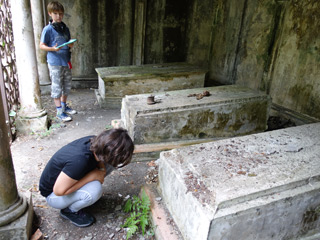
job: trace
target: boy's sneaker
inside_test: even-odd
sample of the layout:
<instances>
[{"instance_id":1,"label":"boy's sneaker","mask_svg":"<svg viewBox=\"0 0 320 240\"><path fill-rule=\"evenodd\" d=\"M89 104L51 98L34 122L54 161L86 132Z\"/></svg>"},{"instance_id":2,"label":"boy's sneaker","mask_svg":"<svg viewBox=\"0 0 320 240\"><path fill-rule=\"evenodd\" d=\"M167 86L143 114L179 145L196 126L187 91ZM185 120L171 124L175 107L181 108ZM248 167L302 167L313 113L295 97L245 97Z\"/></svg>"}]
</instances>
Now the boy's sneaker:
<instances>
[{"instance_id":1,"label":"boy's sneaker","mask_svg":"<svg viewBox=\"0 0 320 240\"><path fill-rule=\"evenodd\" d=\"M73 115L77 113L77 111L71 108L67 105L65 106L66 107L62 106L62 110L63 112L68 114Z\"/></svg>"},{"instance_id":2,"label":"boy's sneaker","mask_svg":"<svg viewBox=\"0 0 320 240\"><path fill-rule=\"evenodd\" d=\"M72 117L68 116L66 113L62 112L57 114L57 118L63 122L65 122L72 121Z\"/></svg>"},{"instance_id":3,"label":"boy's sneaker","mask_svg":"<svg viewBox=\"0 0 320 240\"><path fill-rule=\"evenodd\" d=\"M84 212L85 211L80 210L77 212L72 212L69 208L65 208L60 211L60 216L66 219L72 221L70 222L78 227L85 227L89 226L95 222L95 218L89 214Z\"/></svg>"}]
</instances>

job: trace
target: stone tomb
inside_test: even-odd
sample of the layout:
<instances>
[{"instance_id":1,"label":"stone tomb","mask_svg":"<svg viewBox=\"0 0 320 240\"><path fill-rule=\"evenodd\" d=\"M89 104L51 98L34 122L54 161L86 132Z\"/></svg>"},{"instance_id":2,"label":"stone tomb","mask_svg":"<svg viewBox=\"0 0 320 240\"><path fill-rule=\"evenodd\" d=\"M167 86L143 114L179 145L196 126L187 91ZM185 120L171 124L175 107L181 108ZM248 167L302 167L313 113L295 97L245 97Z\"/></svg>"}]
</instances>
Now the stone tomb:
<instances>
[{"instance_id":1,"label":"stone tomb","mask_svg":"<svg viewBox=\"0 0 320 240\"><path fill-rule=\"evenodd\" d=\"M227 139L161 152L161 156L158 161L159 169L159 188L164 201L185 239L194 240L215 239L213 240L228 239L320 239L320 133L320 123L307 125L269 132Z\"/></svg>"},{"instance_id":2,"label":"stone tomb","mask_svg":"<svg viewBox=\"0 0 320 240\"><path fill-rule=\"evenodd\" d=\"M172 91L164 93L159 93L155 95L155 104L147 105L147 99L150 94L146 94L126 96L122 101L121 118L124 128L127 129L135 144L154 144L174 142L186 142L193 144L200 141L216 139L260 132L266 130L270 100L266 94L257 92L246 88L234 85L214 87L191 89ZM205 92L209 92L211 96L204 96L200 99L193 95Z\"/></svg>"},{"instance_id":3,"label":"stone tomb","mask_svg":"<svg viewBox=\"0 0 320 240\"><path fill-rule=\"evenodd\" d=\"M207 70L185 63L166 63L162 64L151 64L135 66L125 66L111 67L97 68L99 88L96 92L97 99L101 107L112 108L120 108L122 98L126 95L130 95L148 93L177 90L183 89L204 87L205 75Z\"/></svg>"}]
</instances>

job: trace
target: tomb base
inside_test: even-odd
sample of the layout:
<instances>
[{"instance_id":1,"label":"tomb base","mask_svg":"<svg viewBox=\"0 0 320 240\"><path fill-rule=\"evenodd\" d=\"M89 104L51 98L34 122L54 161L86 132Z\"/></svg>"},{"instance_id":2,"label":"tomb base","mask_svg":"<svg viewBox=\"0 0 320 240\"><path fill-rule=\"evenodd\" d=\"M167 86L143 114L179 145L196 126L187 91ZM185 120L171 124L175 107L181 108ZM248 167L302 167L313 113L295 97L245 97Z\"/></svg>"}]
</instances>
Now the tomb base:
<instances>
[{"instance_id":1,"label":"tomb base","mask_svg":"<svg viewBox=\"0 0 320 240\"><path fill-rule=\"evenodd\" d=\"M182 62L180 63L171 63L155 64L137 65L97 68L96 69L98 76L98 80L99 88L96 92L97 101L101 107L108 108L120 108L122 98L126 95L130 95L177 90L182 89L203 87L207 70L187 63Z\"/></svg>"},{"instance_id":2,"label":"tomb base","mask_svg":"<svg viewBox=\"0 0 320 240\"><path fill-rule=\"evenodd\" d=\"M320 123L307 125L280 130L221 140L167 151L160 154L159 165L159 188L164 201L184 238L189 240L220 239L315 239L319 238L320 220Z\"/></svg>"},{"instance_id":3,"label":"tomb base","mask_svg":"<svg viewBox=\"0 0 320 240\"><path fill-rule=\"evenodd\" d=\"M169 142L189 141L224 138L255 133L264 131L267 127L267 122L270 105L270 99L266 94L257 92L250 89L234 85L226 86L180 90L155 94L154 104L149 104L148 101L149 94L143 94L127 96L122 100L121 119L125 128L127 129L135 144L147 144ZM203 93L207 93L206 97Z\"/></svg>"}]
</instances>

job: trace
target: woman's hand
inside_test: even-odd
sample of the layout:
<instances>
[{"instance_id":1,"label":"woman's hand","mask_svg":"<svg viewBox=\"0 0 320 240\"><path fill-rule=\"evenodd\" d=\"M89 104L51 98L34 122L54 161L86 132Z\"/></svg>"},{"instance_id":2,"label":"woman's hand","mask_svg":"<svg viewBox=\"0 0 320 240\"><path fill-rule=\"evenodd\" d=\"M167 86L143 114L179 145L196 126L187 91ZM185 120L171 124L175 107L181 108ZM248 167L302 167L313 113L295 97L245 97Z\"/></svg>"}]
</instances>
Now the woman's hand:
<instances>
[{"instance_id":1,"label":"woman's hand","mask_svg":"<svg viewBox=\"0 0 320 240\"><path fill-rule=\"evenodd\" d=\"M103 184L105 176L106 176L106 170L104 167L103 169L99 168L101 169L96 169L91 172L89 173L91 173L95 176L95 180L97 180L102 184Z\"/></svg>"}]
</instances>

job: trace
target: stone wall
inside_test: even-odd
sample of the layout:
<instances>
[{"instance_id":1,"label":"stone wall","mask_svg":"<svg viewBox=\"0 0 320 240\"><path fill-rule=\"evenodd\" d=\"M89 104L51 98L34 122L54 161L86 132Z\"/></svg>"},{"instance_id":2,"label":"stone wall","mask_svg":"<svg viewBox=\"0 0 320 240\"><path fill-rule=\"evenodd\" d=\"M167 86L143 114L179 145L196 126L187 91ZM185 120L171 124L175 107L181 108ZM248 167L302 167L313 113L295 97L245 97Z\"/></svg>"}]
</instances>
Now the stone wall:
<instances>
[{"instance_id":1,"label":"stone wall","mask_svg":"<svg viewBox=\"0 0 320 240\"><path fill-rule=\"evenodd\" d=\"M176 0L138 0L146 4L145 23L143 47L143 64L185 61L208 68L207 85L220 84L238 84L263 91L271 95L274 104L297 113L315 118L320 120L320 85L318 80L320 76L319 64L320 60L320 39L319 35L320 23L319 17L320 2L316 0L305 1L287 0ZM79 39L73 50L73 75L77 77L96 76L94 68L123 65L132 65L133 59L135 32L135 14L143 14L135 10L135 1L97 0L61 0L65 7L65 16L64 20L70 28L73 38Z\"/></svg>"},{"instance_id":2,"label":"stone wall","mask_svg":"<svg viewBox=\"0 0 320 240\"><path fill-rule=\"evenodd\" d=\"M319 64L320 26L320 2L316 0L307 1L293 1L245 0L239 1L231 0L225 1L217 0L213 9L214 16L211 46L210 63L210 79L225 84L239 84L263 91L271 95L274 104L298 113L320 119L320 97L319 92L320 86L317 82L320 76Z\"/></svg>"},{"instance_id":3,"label":"stone wall","mask_svg":"<svg viewBox=\"0 0 320 240\"><path fill-rule=\"evenodd\" d=\"M286 4L281 26L274 51L269 73L270 77L268 80L270 87L270 92L274 103L288 108L294 111L320 119L320 52L320 2L316 0L310 1L295 1Z\"/></svg>"}]
</instances>

